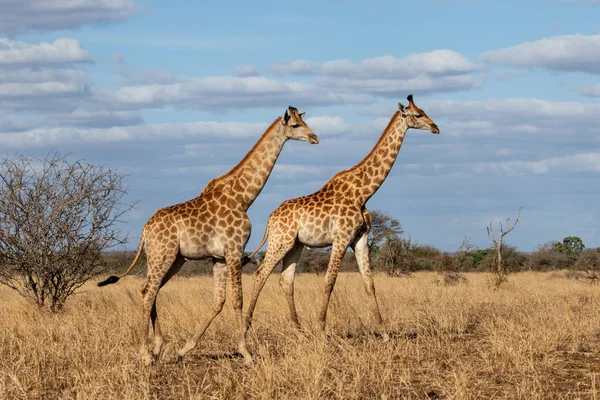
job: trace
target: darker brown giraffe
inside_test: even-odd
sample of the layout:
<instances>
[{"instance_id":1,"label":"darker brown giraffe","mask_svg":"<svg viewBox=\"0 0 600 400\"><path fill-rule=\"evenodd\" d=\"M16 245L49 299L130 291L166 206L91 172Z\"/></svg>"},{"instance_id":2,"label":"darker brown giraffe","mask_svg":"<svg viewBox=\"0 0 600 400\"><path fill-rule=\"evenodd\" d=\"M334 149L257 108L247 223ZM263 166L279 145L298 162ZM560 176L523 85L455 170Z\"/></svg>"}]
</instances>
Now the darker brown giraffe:
<instances>
[{"instance_id":1,"label":"darker brown giraffe","mask_svg":"<svg viewBox=\"0 0 600 400\"><path fill-rule=\"evenodd\" d=\"M241 275L243 251L251 233L251 224L246 212L263 188L286 141L292 139L318 143L318 138L302 119L304 113L299 114L296 108L289 107L283 117L276 119L240 163L224 175L209 182L201 194L192 200L160 209L149 219L143 230L135 258L126 272L119 276L112 276L97 285L101 286L115 282L129 273L138 259L145 244L147 260L147 278L141 289L142 297L143 319L141 327L141 355L144 362L149 365L159 356L163 342L156 306L156 298L160 288L177 273L187 259L195 260L209 258L213 259L214 293L214 305L212 310L178 354L180 358L194 348L212 321L222 310L226 295L226 284L228 273L238 325L238 349L248 364L252 359L246 348L242 315L242 298ZM149 324L151 320L154 333L154 348L151 356L148 348L151 337Z\"/></svg>"},{"instance_id":2,"label":"darker brown giraffe","mask_svg":"<svg viewBox=\"0 0 600 400\"><path fill-rule=\"evenodd\" d=\"M367 243L372 218L364 206L384 182L394 163L401 147L406 131L410 128L429 130L433 133L440 133L437 125L413 101L412 95L408 95L408 107L398 103L398 109L371 152L358 164L348 170L342 171L335 175L318 191L310 195L285 201L270 215L264 237L259 247L250 257L254 256L268 238L268 245L264 260L254 275L254 285L250 302L245 318L245 330L249 328L258 297L268 277L279 261L283 259L283 266L280 284L286 296L292 321L296 328L300 326L294 302L294 272L304 246L317 247L332 246L319 311L319 320L324 330L329 301L343 256L349 246L353 249L365 288L370 298L370 305L378 328L384 339L388 340L376 298Z\"/></svg>"}]
</instances>

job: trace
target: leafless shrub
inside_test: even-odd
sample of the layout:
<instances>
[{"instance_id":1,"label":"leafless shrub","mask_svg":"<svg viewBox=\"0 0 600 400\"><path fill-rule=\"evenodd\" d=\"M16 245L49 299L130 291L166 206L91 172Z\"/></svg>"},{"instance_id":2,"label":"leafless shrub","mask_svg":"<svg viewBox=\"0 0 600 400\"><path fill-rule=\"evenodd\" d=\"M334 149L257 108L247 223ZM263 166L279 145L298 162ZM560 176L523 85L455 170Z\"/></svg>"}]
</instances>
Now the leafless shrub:
<instances>
[{"instance_id":1,"label":"leafless shrub","mask_svg":"<svg viewBox=\"0 0 600 400\"><path fill-rule=\"evenodd\" d=\"M584 278L593 283L597 283L600 279L600 253L594 249L587 249L582 251L579 255L575 264L575 268L580 271L584 274Z\"/></svg>"},{"instance_id":2,"label":"leafless shrub","mask_svg":"<svg viewBox=\"0 0 600 400\"><path fill-rule=\"evenodd\" d=\"M471 243L469 238L465 237L457 250L454 254L444 253L440 262L444 285L449 286L453 286L462 283L468 283L468 279L464 276L464 272L472 269L476 260L473 253L478 250L477 246Z\"/></svg>"},{"instance_id":3,"label":"leafless shrub","mask_svg":"<svg viewBox=\"0 0 600 400\"><path fill-rule=\"evenodd\" d=\"M330 249L313 249L305 248L302 257L300 261L300 270L306 272L314 273L318 275L324 274L327 270L330 258Z\"/></svg>"},{"instance_id":4,"label":"leafless shrub","mask_svg":"<svg viewBox=\"0 0 600 400\"><path fill-rule=\"evenodd\" d=\"M43 160L20 155L0 161L0 282L24 296L33 299L38 306L48 306L51 311L58 311L69 297L88 280L102 272L106 265L102 253L106 250L127 243L118 227L121 217L134 206L121 203L123 196L127 193L122 177L115 169L92 165L80 160L71 163L57 152L51 152Z\"/></svg>"},{"instance_id":5,"label":"leafless shrub","mask_svg":"<svg viewBox=\"0 0 600 400\"><path fill-rule=\"evenodd\" d=\"M496 251L496 267L495 271L497 276L495 280L496 286L499 286L507 281L507 273L506 264L503 260L502 255L503 241L504 237L510 233L516 226L519 222L522 205L518 211L517 219L511 225L510 218L505 219L506 228L500 220L499 222L499 231L497 237L494 231L491 220L488 227L486 227L488 237L492 242Z\"/></svg>"},{"instance_id":6,"label":"leafless shrub","mask_svg":"<svg viewBox=\"0 0 600 400\"><path fill-rule=\"evenodd\" d=\"M556 244L559 242L548 242L539 246L538 246L536 250L529 255L527 259L526 268L535 271L545 271L568 268L572 265L572 260L565 253L556 251Z\"/></svg>"}]
</instances>

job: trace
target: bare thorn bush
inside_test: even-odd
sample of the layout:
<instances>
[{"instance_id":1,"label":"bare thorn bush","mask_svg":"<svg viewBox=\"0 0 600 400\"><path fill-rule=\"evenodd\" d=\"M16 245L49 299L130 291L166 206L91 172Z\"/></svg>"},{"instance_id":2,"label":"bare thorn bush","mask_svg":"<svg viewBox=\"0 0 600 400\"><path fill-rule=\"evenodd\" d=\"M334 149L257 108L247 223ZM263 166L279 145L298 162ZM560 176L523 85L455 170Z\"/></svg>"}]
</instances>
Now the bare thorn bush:
<instances>
[{"instance_id":1,"label":"bare thorn bush","mask_svg":"<svg viewBox=\"0 0 600 400\"><path fill-rule=\"evenodd\" d=\"M66 299L86 282L102 272L105 266L102 252L127 243L119 228L120 218L134 206L121 202L127 192L122 176L113 168L92 165L82 160L71 162L54 150L43 159L20 155L0 160L0 283L31 299L39 306L46 306L52 311L60 311Z\"/></svg>"}]
</instances>

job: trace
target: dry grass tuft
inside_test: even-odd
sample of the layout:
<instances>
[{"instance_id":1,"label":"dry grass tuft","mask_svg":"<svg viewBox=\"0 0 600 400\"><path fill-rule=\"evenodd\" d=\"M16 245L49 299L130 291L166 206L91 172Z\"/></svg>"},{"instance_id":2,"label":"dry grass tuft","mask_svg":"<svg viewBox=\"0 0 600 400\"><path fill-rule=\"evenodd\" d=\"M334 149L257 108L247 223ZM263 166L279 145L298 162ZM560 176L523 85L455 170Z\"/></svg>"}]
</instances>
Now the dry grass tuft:
<instances>
[{"instance_id":1,"label":"dry grass tuft","mask_svg":"<svg viewBox=\"0 0 600 400\"><path fill-rule=\"evenodd\" d=\"M328 318L328 334L324 338L316 327L316 302L324 278L311 275L297 276L297 302L304 329L301 333L290 327L286 303L273 276L260 297L248 343L256 363L244 368L242 359L235 356L233 335L234 320L229 306L215 321L199 345L181 364L174 363L175 355L212 304L212 282L209 277L175 278L159 294L159 309L167 341L162 358L156 366L144 368L138 358L139 280L130 276L112 287L98 288L89 283L83 293L68 302L63 313L52 315L32 306L6 288L0 288L0 399L183 399L223 398L350 399L434 398L455 399L510 398L543 399L597 399L600 382L600 291L597 285L588 285L556 274L524 273L512 275L508 284L494 290L485 275L467 274L468 284L449 286L436 284L436 273L416 273L410 278L391 278L377 274L376 285L383 315L392 336L387 344L371 333L373 325L358 273L342 273L338 278ZM252 277L245 276L244 286L248 295Z\"/></svg>"}]
</instances>

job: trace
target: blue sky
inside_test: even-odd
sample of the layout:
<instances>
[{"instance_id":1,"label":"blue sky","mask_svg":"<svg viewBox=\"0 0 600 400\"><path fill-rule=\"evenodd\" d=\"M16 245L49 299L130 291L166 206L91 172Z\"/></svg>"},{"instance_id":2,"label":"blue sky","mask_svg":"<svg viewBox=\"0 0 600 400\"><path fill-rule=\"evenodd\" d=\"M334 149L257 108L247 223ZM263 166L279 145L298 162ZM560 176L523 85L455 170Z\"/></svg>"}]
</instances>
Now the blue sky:
<instances>
[{"instance_id":1,"label":"blue sky","mask_svg":"<svg viewBox=\"0 0 600 400\"><path fill-rule=\"evenodd\" d=\"M42 156L53 149L90 162L115 166L128 175L129 201L142 200L123 226L134 248L144 224L156 209L196 197L210 179L226 172L244 156L271 121L282 114L289 104L300 109L321 141L319 145L288 141L264 190L249 211L254 230L247 250L253 250L261 238L268 215L284 200L315 192L334 174L359 162L375 143L399 102L410 93L441 129L440 135L410 130L392 172L367 207L384 211L401 221L407 234L415 241L448 250L456 250L465 236L484 248L489 245L485 228L491 222L514 216L522 205L521 223L506 240L526 252L540 244L572 235L580 236L588 248L600 246L600 208L598 204L600 168L600 0L577 1L383 1L223 2L100 0L48 2L4 0L0 20L0 154Z\"/></svg>"}]
</instances>

